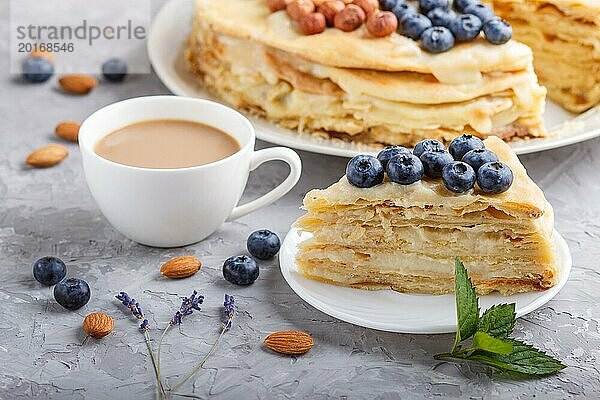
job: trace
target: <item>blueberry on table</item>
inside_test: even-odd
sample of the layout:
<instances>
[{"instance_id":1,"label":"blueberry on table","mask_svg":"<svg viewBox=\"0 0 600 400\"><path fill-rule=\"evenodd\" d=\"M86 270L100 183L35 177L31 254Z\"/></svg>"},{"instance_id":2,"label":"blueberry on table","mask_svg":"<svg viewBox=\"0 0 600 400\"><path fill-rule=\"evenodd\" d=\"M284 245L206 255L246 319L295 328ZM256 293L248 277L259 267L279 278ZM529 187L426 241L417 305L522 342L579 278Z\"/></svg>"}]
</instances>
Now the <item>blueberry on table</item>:
<instances>
[{"instance_id":1,"label":"blueberry on table","mask_svg":"<svg viewBox=\"0 0 600 400\"><path fill-rule=\"evenodd\" d=\"M58 258L49 256L38 259L33 265L33 276L38 282L44 285L51 286L56 284L62 280L67 275L67 268L64 262Z\"/></svg>"},{"instance_id":2,"label":"blueberry on table","mask_svg":"<svg viewBox=\"0 0 600 400\"><path fill-rule=\"evenodd\" d=\"M469 165L460 161L455 161L455 162L445 165L442 171L442 180L446 188L451 191L457 193L463 193L473 188L476 180L476 174L473 168Z\"/></svg>"},{"instance_id":3,"label":"blueberry on table","mask_svg":"<svg viewBox=\"0 0 600 400\"><path fill-rule=\"evenodd\" d=\"M413 154L418 157L420 157L424 151L436 150L442 151L446 150L444 144L440 141L436 139L424 139L416 144L413 150Z\"/></svg>"},{"instance_id":4,"label":"blueberry on table","mask_svg":"<svg viewBox=\"0 0 600 400\"><path fill-rule=\"evenodd\" d=\"M454 162L454 158L445 150L430 150L424 152L419 158L423 165L424 169L424 174L431 178L440 178L442 175L442 169L448 164Z\"/></svg>"},{"instance_id":5,"label":"blueberry on table","mask_svg":"<svg viewBox=\"0 0 600 400\"><path fill-rule=\"evenodd\" d=\"M114 82L122 82L127 75L127 64L122 60L117 58L113 58L105 62L102 66L102 73L105 78L109 81Z\"/></svg>"},{"instance_id":6,"label":"blueberry on table","mask_svg":"<svg viewBox=\"0 0 600 400\"><path fill-rule=\"evenodd\" d=\"M504 20L500 18L496 17L487 21L483 26L484 35L488 42L498 45L503 44L509 41L512 37L512 28L509 23Z\"/></svg>"},{"instance_id":7,"label":"blueberry on table","mask_svg":"<svg viewBox=\"0 0 600 400\"><path fill-rule=\"evenodd\" d=\"M419 0L419 11L424 14L428 14L427 13L435 8L441 8L448 9L450 4L448 0Z\"/></svg>"},{"instance_id":8,"label":"blueberry on table","mask_svg":"<svg viewBox=\"0 0 600 400\"><path fill-rule=\"evenodd\" d=\"M463 11L464 14L471 14L476 16L484 23L495 16L493 9L489 5L478 2L469 5L464 8Z\"/></svg>"},{"instance_id":9,"label":"blueberry on table","mask_svg":"<svg viewBox=\"0 0 600 400\"><path fill-rule=\"evenodd\" d=\"M421 37L423 47L428 51L432 53L440 53L450 50L454 45L454 38L451 32L448 28L441 26L434 26L424 31Z\"/></svg>"},{"instance_id":10,"label":"blueberry on table","mask_svg":"<svg viewBox=\"0 0 600 400\"><path fill-rule=\"evenodd\" d=\"M24 80L28 82L35 83L41 83L47 81L54 73L54 67L52 63L47 59L42 57L33 57L27 59L24 63L22 67L22 75Z\"/></svg>"},{"instance_id":11,"label":"blueberry on table","mask_svg":"<svg viewBox=\"0 0 600 400\"><path fill-rule=\"evenodd\" d=\"M462 161L468 164L477 172L480 167L484 164L490 162L499 161L497 155L491 151L484 149L475 149L468 152L462 157Z\"/></svg>"},{"instance_id":12,"label":"blueberry on table","mask_svg":"<svg viewBox=\"0 0 600 400\"><path fill-rule=\"evenodd\" d=\"M469 134L464 134L453 139L449 146L448 150L455 160L461 161L465 154L471 150L480 149L485 149L485 146L483 142L480 138L473 136Z\"/></svg>"},{"instance_id":13,"label":"blueberry on table","mask_svg":"<svg viewBox=\"0 0 600 400\"><path fill-rule=\"evenodd\" d=\"M422 163L419 158L412 154L408 153L397 155L391 158L387 164L386 171L390 180L393 182L404 185L408 185L416 182L420 180L424 173L424 168Z\"/></svg>"},{"instance_id":14,"label":"blueberry on table","mask_svg":"<svg viewBox=\"0 0 600 400\"><path fill-rule=\"evenodd\" d=\"M348 162L346 170L346 176L349 182L353 185L360 188L370 188L383 182L384 176L384 170L380 161L375 157L367 155L357 155Z\"/></svg>"},{"instance_id":15,"label":"blueberry on table","mask_svg":"<svg viewBox=\"0 0 600 400\"><path fill-rule=\"evenodd\" d=\"M389 160L393 157L404 153L406 154L410 154L410 150L402 146L387 146L382 150L378 153L377 158L381 163L384 169L385 169Z\"/></svg>"},{"instance_id":16,"label":"blueberry on table","mask_svg":"<svg viewBox=\"0 0 600 400\"><path fill-rule=\"evenodd\" d=\"M399 21L398 32L403 35L408 37L414 40L418 40L423 32L427 29L432 26L431 21L424 15L416 13L406 13Z\"/></svg>"},{"instance_id":17,"label":"blueberry on table","mask_svg":"<svg viewBox=\"0 0 600 400\"><path fill-rule=\"evenodd\" d=\"M417 14L417 12L415 8L408 4L403 2L398 2L394 8L391 11L397 18L399 22L405 15L410 14Z\"/></svg>"},{"instance_id":18,"label":"blueberry on table","mask_svg":"<svg viewBox=\"0 0 600 400\"><path fill-rule=\"evenodd\" d=\"M477 184L483 192L490 194L498 194L504 192L509 189L513 181L513 173L509 166L499 161L494 161L482 165L477 172Z\"/></svg>"},{"instance_id":19,"label":"blueberry on table","mask_svg":"<svg viewBox=\"0 0 600 400\"><path fill-rule=\"evenodd\" d=\"M278 252L281 245L279 237L271 231L266 229L262 229L254 232L247 238L247 248L250 254L259 259L266 260L275 256Z\"/></svg>"},{"instance_id":20,"label":"blueberry on table","mask_svg":"<svg viewBox=\"0 0 600 400\"><path fill-rule=\"evenodd\" d=\"M396 0L379 0L380 9L386 11L391 11L398 3L398 1Z\"/></svg>"},{"instance_id":21,"label":"blueberry on table","mask_svg":"<svg viewBox=\"0 0 600 400\"><path fill-rule=\"evenodd\" d=\"M459 16L451 22L449 27L454 36L457 41L461 42L465 42L470 41L476 38L479 34L482 28L482 23L480 19L476 16L471 14L464 14Z\"/></svg>"},{"instance_id":22,"label":"blueberry on table","mask_svg":"<svg viewBox=\"0 0 600 400\"><path fill-rule=\"evenodd\" d=\"M89 286L84 280L76 278L69 278L58 283L54 288L54 299L62 306L70 310L75 310L81 308L89 301L91 293Z\"/></svg>"},{"instance_id":23,"label":"blueberry on table","mask_svg":"<svg viewBox=\"0 0 600 400\"><path fill-rule=\"evenodd\" d=\"M481 2L478 0L454 0L453 3L453 7L458 11L462 13L464 13L464 9L470 5L475 4Z\"/></svg>"},{"instance_id":24,"label":"blueberry on table","mask_svg":"<svg viewBox=\"0 0 600 400\"><path fill-rule=\"evenodd\" d=\"M451 24L457 17L456 13L450 9L440 8L435 8L427 13L427 17L431 20L433 26L441 26L449 28Z\"/></svg>"},{"instance_id":25,"label":"blueberry on table","mask_svg":"<svg viewBox=\"0 0 600 400\"><path fill-rule=\"evenodd\" d=\"M226 280L233 284L240 285L248 285L253 283L259 276L259 266L253 258L244 255L230 257L223 263L223 275Z\"/></svg>"}]
</instances>

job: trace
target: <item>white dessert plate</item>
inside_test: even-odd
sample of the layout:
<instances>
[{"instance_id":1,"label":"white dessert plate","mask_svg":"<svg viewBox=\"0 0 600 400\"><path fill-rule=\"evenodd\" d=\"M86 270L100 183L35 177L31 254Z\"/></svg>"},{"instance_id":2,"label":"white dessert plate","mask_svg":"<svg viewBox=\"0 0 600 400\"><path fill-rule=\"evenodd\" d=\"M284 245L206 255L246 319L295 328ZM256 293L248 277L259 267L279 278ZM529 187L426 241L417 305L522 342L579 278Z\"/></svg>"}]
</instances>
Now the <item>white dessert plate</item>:
<instances>
[{"instance_id":1,"label":"white dessert plate","mask_svg":"<svg viewBox=\"0 0 600 400\"><path fill-rule=\"evenodd\" d=\"M171 0L163 6L155 18L148 36L147 47L149 58L158 77L171 92L180 96L198 97L218 101L193 75L187 72L183 60L184 43L190 31L194 10L194 0ZM544 117L547 128L553 135L547 138L518 141L510 144L517 154L525 154L564 146L600 136L600 106L580 115L571 114L552 102L548 100ZM273 143L301 150L324 154L351 157L359 153L378 152L376 148L370 146L347 142L337 139L328 139L315 136L308 133L301 133L281 127L262 118L249 115L249 119L255 125L257 138Z\"/></svg>"},{"instance_id":2,"label":"white dessert plate","mask_svg":"<svg viewBox=\"0 0 600 400\"><path fill-rule=\"evenodd\" d=\"M400 293L392 290L382 290L372 291L336 286L309 279L299 273L295 260L298 243L310 237L309 233L301 233L293 227L285 238L279 254L281 273L294 292L305 301L317 309L340 320L364 327L393 332L419 334L434 334L455 332L457 326L455 299L454 295L428 295ZM566 242L558 232L554 231L555 244L561 269L558 283L553 287L545 291L518 294L509 296L493 295L479 296L480 309L484 310L495 304L506 303L516 303L516 315L520 317L537 309L549 301L558 293L568 280L572 264L571 256Z\"/></svg>"}]
</instances>

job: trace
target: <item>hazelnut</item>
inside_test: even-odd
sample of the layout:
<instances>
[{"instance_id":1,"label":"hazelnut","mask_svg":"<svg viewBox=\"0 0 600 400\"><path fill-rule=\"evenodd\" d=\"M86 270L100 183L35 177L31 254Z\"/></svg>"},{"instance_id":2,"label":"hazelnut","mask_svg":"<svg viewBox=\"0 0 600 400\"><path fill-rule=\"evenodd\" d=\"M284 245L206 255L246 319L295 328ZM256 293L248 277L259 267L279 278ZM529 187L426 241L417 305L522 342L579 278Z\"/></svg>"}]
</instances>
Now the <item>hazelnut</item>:
<instances>
[{"instance_id":1,"label":"hazelnut","mask_svg":"<svg viewBox=\"0 0 600 400\"><path fill-rule=\"evenodd\" d=\"M339 12L345 8L344 2L340 0L330 0L321 4L317 7L317 11L323 14L326 20L328 26L333 26L334 20L335 15Z\"/></svg>"},{"instance_id":2,"label":"hazelnut","mask_svg":"<svg viewBox=\"0 0 600 400\"><path fill-rule=\"evenodd\" d=\"M355 30L365 21L366 17L365 13L362 8L354 4L349 4L342 10L335 15L334 20L334 26L339 29L343 31L348 32Z\"/></svg>"},{"instance_id":3,"label":"hazelnut","mask_svg":"<svg viewBox=\"0 0 600 400\"><path fill-rule=\"evenodd\" d=\"M370 34L376 37L382 37L387 36L391 34L397 29L398 25L398 20L396 16L391 12L387 11L379 11L374 13L367 19L366 26L367 29Z\"/></svg>"},{"instance_id":4,"label":"hazelnut","mask_svg":"<svg viewBox=\"0 0 600 400\"><path fill-rule=\"evenodd\" d=\"M324 15L318 12L314 12L305 16L300 19L299 24L300 28L305 35L310 35L317 34L323 32L326 28L326 20Z\"/></svg>"},{"instance_id":5,"label":"hazelnut","mask_svg":"<svg viewBox=\"0 0 600 400\"><path fill-rule=\"evenodd\" d=\"M379 4L378 0L354 0L353 3L354 4L362 8L366 15L369 16L375 11L379 10Z\"/></svg>"},{"instance_id":6,"label":"hazelnut","mask_svg":"<svg viewBox=\"0 0 600 400\"><path fill-rule=\"evenodd\" d=\"M286 9L287 5L289 4L291 0L267 0L267 5L270 11L274 12Z\"/></svg>"},{"instance_id":7,"label":"hazelnut","mask_svg":"<svg viewBox=\"0 0 600 400\"><path fill-rule=\"evenodd\" d=\"M309 14L315 11L315 6L312 0L293 0L288 4L286 8L287 12L291 19L298 20L304 16Z\"/></svg>"}]
</instances>

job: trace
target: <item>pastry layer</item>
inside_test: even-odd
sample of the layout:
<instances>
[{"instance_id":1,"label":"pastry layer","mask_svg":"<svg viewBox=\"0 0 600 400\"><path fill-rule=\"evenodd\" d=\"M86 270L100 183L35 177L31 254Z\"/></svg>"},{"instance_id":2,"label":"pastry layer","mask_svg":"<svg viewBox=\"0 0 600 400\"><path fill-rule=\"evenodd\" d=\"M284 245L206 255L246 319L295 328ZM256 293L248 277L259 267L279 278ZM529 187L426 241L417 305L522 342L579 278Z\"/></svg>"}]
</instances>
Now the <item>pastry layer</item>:
<instances>
[{"instance_id":1,"label":"pastry layer","mask_svg":"<svg viewBox=\"0 0 600 400\"><path fill-rule=\"evenodd\" d=\"M411 185L400 185L387 181L370 189L361 189L350 185L345 177L325 190L313 190L306 195L304 202L307 213L296 221L295 226L313 236L299 244L297 263L306 276L343 285L376 288L394 287L399 290L433 293L444 293L452 290L453 260L456 255L463 260L479 292L486 293L495 290L505 294L544 289L554 285L557 275L555 249L553 243L553 211L540 190L527 175L524 168L510 147L496 137L484 140L487 148L495 152L513 170L514 182L509 190L499 195L486 195L475 189L459 196L448 191L439 180L423 180ZM436 281L431 287L427 286L431 281Z\"/></svg>"},{"instance_id":2,"label":"pastry layer","mask_svg":"<svg viewBox=\"0 0 600 400\"><path fill-rule=\"evenodd\" d=\"M310 37L298 34L283 11L271 15L262 0L225 0L223 4L240 4L239 11L225 22L214 18L213 0L199 0L198 13L187 51L187 59L191 70L199 75L207 86L236 107L256 112L289 128L371 143L410 145L428 136L447 141L466 131L482 137L496 135L508 140L514 137L540 136L544 133L540 116L544 106L545 90L538 85L529 60L528 49L514 42L503 46L491 46L479 41L460 46L460 57L452 51L446 54L446 62L461 63L457 58L471 62L463 71L458 64L453 66L454 76L439 66L440 58L422 52L413 41L394 34L389 39L367 40L372 46L379 47L393 39L397 49L395 72L373 70L372 60L354 60L350 66L346 58L320 51L308 52L304 44ZM357 50L367 57L366 32L345 33L341 36L331 28L321 35L320 42L308 41L314 46L325 43L327 35L333 35L331 40L346 43L346 34L359 44ZM405 57L403 48L419 50L419 57ZM292 38L274 34L284 27L291 32ZM391 56L377 55L382 63ZM501 59L490 53L495 51L505 56ZM235 22L239 29L233 30L230 24ZM341 67L360 65L361 69Z\"/></svg>"},{"instance_id":3,"label":"pastry layer","mask_svg":"<svg viewBox=\"0 0 600 400\"><path fill-rule=\"evenodd\" d=\"M493 4L497 14L508 20L513 27L514 37L530 46L534 53L534 65L541 83L547 87L549 97L573 112L582 112L600 102L600 2L593 0L582 1L550 0L494 0Z\"/></svg>"}]
</instances>

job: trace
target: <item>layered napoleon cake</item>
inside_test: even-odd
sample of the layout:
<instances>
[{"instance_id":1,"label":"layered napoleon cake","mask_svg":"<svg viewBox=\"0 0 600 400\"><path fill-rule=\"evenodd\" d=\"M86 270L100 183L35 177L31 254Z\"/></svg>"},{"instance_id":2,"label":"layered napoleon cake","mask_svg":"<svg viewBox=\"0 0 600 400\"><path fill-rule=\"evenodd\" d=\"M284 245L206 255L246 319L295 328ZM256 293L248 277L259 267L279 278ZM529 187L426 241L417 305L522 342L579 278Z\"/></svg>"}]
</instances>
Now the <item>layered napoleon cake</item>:
<instances>
[{"instance_id":1,"label":"layered napoleon cake","mask_svg":"<svg viewBox=\"0 0 600 400\"><path fill-rule=\"evenodd\" d=\"M506 295L521 292L544 290L554 285L558 275L553 238L553 210L540 189L530 178L515 154L506 143L495 137L484 140L486 149L496 154L501 163L490 162L487 170L500 166L512 171L512 185L499 194L486 193L479 185L482 166L477 173L477 184L459 194L446 188L447 180L424 177L411 184L400 184L390 181L389 171L383 182L367 188L350 184L347 175L325 190L313 190L306 194L304 201L305 214L294 225L300 230L310 233L310 237L299 245L296 261L301 273L310 278L332 284L364 289L390 289L405 292L440 294L453 292L454 257L459 257L466 265L478 293L485 294L495 291ZM453 162L457 171L467 171L462 162ZM406 156L397 166L410 160L412 156ZM421 160L427 161L423 154Z\"/></svg>"},{"instance_id":2,"label":"layered napoleon cake","mask_svg":"<svg viewBox=\"0 0 600 400\"><path fill-rule=\"evenodd\" d=\"M582 112L600 103L600 0L494 0L493 4L497 13L511 22L515 38L533 48L535 69L542 84L547 87L549 97L567 109L574 112Z\"/></svg>"},{"instance_id":3,"label":"layered napoleon cake","mask_svg":"<svg viewBox=\"0 0 600 400\"><path fill-rule=\"evenodd\" d=\"M413 145L422 138L436 138L446 142L466 131L481 138L497 136L505 140L544 136L541 117L545 99L545 89L539 86L532 65L532 53L528 47L514 40L500 45L491 44L481 35L471 42L458 43L448 51L439 54L425 51L419 42L394 32L384 37L374 37L364 24L355 30L347 32L331 27L318 34L304 35L285 10L270 12L266 0L198 0L196 15L186 51L188 66L208 88L234 107L260 115L287 128L333 137L368 143Z\"/></svg>"}]
</instances>

